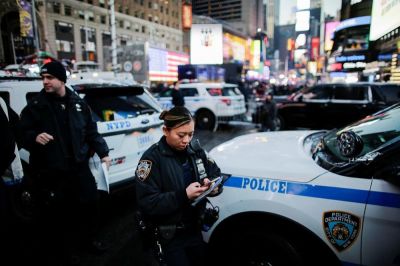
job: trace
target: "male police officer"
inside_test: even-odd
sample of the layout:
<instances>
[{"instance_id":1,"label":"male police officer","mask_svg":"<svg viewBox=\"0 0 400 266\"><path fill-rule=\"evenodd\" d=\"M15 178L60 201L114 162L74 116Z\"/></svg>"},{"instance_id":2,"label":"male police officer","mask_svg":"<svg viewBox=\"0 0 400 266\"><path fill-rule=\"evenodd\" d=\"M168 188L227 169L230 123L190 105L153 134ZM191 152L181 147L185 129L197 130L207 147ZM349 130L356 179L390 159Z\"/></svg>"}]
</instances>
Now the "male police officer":
<instances>
[{"instance_id":1,"label":"male police officer","mask_svg":"<svg viewBox=\"0 0 400 266\"><path fill-rule=\"evenodd\" d=\"M95 180L89 168L88 163L91 152L95 151L103 161L109 166L110 162L108 155L109 150L105 141L98 133L96 124L93 120L89 106L77 95L65 87L66 78L66 71L60 62L53 61L44 65L41 69L41 73L44 89L24 109L21 114L21 124L22 146L30 152L30 162L33 172L33 178L41 197L39 224L45 235L44 242L46 247L42 248L43 255L47 256L62 251L69 251L60 255L65 255L68 260L71 256L70 247L79 244L85 243L90 247L102 248L99 242L93 242L93 230L96 226L96 220L98 209L97 203L98 197ZM58 260L62 256L56 255L56 258L51 258L49 264L54 264L54 259Z\"/></svg>"}]
</instances>

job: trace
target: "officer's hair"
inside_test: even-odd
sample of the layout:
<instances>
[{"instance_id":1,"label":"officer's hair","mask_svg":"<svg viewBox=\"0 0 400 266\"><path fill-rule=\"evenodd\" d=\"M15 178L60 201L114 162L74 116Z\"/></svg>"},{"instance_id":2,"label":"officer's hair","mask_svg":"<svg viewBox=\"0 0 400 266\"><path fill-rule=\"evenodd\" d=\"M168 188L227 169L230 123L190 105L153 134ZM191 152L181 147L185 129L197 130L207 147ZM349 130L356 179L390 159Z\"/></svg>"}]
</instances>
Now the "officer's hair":
<instances>
[{"instance_id":1,"label":"officer's hair","mask_svg":"<svg viewBox=\"0 0 400 266\"><path fill-rule=\"evenodd\" d=\"M189 123L193 121L193 117L189 110L186 108L181 106L177 106L167 111L165 110L160 114L159 118L164 121L164 126L170 129L179 127Z\"/></svg>"}]
</instances>

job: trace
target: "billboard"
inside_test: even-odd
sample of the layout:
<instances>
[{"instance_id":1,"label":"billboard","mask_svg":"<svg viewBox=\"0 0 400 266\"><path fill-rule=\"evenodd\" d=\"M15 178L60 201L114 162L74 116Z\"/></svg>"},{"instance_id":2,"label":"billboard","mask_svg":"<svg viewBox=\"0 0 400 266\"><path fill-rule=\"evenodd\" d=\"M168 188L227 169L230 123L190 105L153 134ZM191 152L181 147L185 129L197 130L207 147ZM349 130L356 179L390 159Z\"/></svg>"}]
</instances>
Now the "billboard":
<instances>
[{"instance_id":1,"label":"billboard","mask_svg":"<svg viewBox=\"0 0 400 266\"><path fill-rule=\"evenodd\" d=\"M185 54L154 48L150 47L148 50L149 62L149 81L174 81L178 80L178 65L185 65L189 63L189 56Z\"/></svg>"},{"instance_id":2,"label":"billboard","mask_svg":"<svg viewBox=\"0 0 400 266\"><path fill-rule=\"evenodd\" d=\"M300 11L296 12L296 18L295 31L308 31L310 28L310 11L308 10L304 10L306 11Z\"/></svg>"},{"instance_id":3,"label":"billboard","mask_svg":"<svg viewBox=\"0 0 400 266\"><path fill-rule=\"evenodd\" d=\"M192 24L192 6L191 4L183 3L182 6L182 26L183 30L188 30L191 28Z\"/></svg>"},{"instance_id":4,"label":"billboard","mask_svg":"<svg viewBox=\"0 0 400 266\"><path fill-rule=\"evenodd\" d=\"M223 64L223 45L222 24L193 24L191 29L190 40L190 60L191 64Z\"/></svg>"},{"instance_id":5,"label":"billboard","mask_svg":"<svg viewBox=\"0 0 400 266\"><path fill-rule=\"evenodd\" d=\"M17 4L19 8L20 29L20 33L21 37L33 37L33 30L31 12L31 5L28 1L22 0L17 0Z\"/></svg>"},{"instance_id":6,"label":"billboard","mask_svg":"<svg viewBox=\"0 0 400 266\"><path fill-rule=\"evenodd\" d=\"M246 47L247 43L246 39L227 33L223 33L223 56L224 62L237 62L244 63L246 59Z\"/></svg>"},{"instance_id":7,"label":"billboard","mask_svg":"<svg viewBox=\"0 0 400 266\"><path fill-rule=\"evenodd\" d=\"M333 43L333 35L336 29L336 27L341 23L338 21L333 21L331 22L327 22L325 25L325 38L324 49L325 51L329 51L332 49Z\"/></svg>"},{"instance_id":8,"label":"billboard","mask_svg":"<svg viewBox=\"0 0 400 266\"><path fill-rule=\"evenodd\" d=\"M400 21L398 18L400 11L400 2L397 0L373 0L372 13L371 23L370 28L370 40L373 41L378 39L387 33L395 29L400 26Z\"/></svg>"}]
</instances>

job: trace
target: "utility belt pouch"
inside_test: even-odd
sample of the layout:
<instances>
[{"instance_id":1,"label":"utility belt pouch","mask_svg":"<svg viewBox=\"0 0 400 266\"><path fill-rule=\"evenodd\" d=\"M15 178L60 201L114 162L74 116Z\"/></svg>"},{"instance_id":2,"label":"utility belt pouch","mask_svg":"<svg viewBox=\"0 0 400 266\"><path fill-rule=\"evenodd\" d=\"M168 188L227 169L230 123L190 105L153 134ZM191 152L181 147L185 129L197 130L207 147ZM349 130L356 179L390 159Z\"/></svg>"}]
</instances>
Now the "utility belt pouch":
<instances>
[{"instance_id":1,"label":"utility belt pouch","mask_svg":"<svg viewBox=\"0 0 400 266\"><path fill-rule=\"evenodd\" d=\"M177 226L175 225L159 225L158 228L159 233L161 238L165 240L171 240L175 235Z\"/></svg>"}]
</instances>

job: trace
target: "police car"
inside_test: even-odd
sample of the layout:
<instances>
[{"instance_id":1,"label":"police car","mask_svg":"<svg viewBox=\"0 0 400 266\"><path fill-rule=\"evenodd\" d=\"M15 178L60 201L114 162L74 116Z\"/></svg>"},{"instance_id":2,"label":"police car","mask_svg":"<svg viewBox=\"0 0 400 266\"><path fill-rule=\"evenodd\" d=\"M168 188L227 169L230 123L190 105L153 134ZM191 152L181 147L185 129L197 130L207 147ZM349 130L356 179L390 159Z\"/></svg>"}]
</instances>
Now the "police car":
<instances>
[{"instance_id":1,"label":"police car","mask_svg":"<svg viewBox=\"0 0 400 266\"><path fill-rule=\"evenodd\" d=\"M218 220L209 231L204 232L204 238L214 249L224 265L399 265L400 261L400 103L343 128L330 131L289 131L257 133L237 137L212 149L209 154L217 163L223 172L232 176L224 182L224 191L220 196L209 199L213 206L218 206L220 211Z\"/></svg>"},{"instance_id":2,"label":"police car","mask_svg":"<svg viewBox=\"0 0 400 266\"><path fill-rule=\"evenodd\" d=\"M179 88L185 99L185 107L189 109L196 118L196 126L200 129L206 129L213 130L217 127L219 122L222 122L234 120L244 120L246 109L244 96L235 84L221 83L180 83ZM168 110L173 107L171 94L173 89L168 89L159 93L156 98L163 109Z\"/></svg>"},{"instance_id":3,"label":"police car","mask_svg":"<svg viewBox=\"0 0 400 266\"><path fill-rule=\"evenodd\" d=\"M107 191L111 189L123 187L132 181L134 177L134 170L143 152L151 145L159 140L162 135L162 122L159 118L161 109L154 97L141 85L124 85L118 82L99 80L72 79L67 82L67 87L85 99L91 108L100 134L105 138L110 150L110 156L112 160L107 177L103 174L99 157L96 155L90 159L90 166L98 184L99 189ZM43 87L41 80L34 80L18 79L0 81L0 96L19 114L26 105ZM29 153L22 149L20 153L23 161L28 164Z\"/></svg>"}]
</instances>

